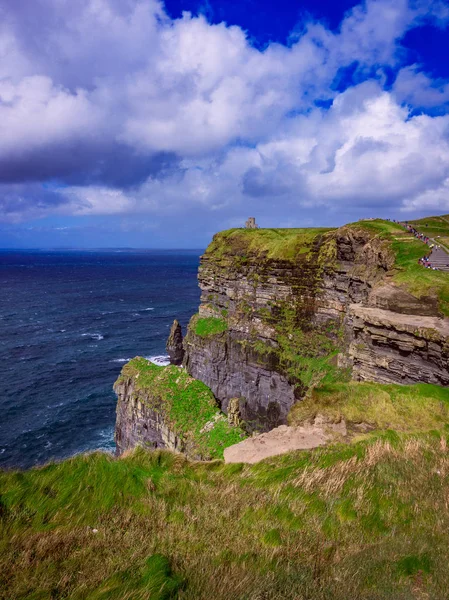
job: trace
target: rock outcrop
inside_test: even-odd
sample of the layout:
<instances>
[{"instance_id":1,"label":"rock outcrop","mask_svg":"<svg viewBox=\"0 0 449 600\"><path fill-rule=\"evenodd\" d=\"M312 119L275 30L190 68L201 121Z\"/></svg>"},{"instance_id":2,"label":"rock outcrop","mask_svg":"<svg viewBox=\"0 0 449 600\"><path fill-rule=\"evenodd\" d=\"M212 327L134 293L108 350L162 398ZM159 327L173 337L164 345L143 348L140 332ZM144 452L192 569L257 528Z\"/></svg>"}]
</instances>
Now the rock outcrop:
<instances>
[{"instance_id":1,"label":"rock outcrop","mask_svg":"<svg viewBox=\"0 0 449 600\"><path fill-rule=\"evenodd\" d=\"M449 385L449 320L426 316L419 316L400 313L352 304L347 312L346 327L350 341L347 352L353 367L352 373L353 379L386 383L412 384L417 383L430 383L445 386Z\"/></svg>"},{"instance_id":2,"label":"rock outcrop","mask_svg":"<svg viewBox=\"0 0 449 600\"><path fill-rule=\"evenodd\" d=\"M116 453L120 455L127 450L136 446L143 445L148 448L153 449L161 448L185 453L186 446L173 428L171 428L165 417L163 411L148 406L146 396L136 391L135 378L131 377L127 378L123 377L115 383L114 390L118 396L116 426L115 431Z\"/></svg>"},{"instance_id":3,"label":"rock outcrop","mask_svg":"<svg viewBox=\"0 0 449 600\"><path fill-rule=\"evenodd\" d=\"M152 449L161 448L183 453L193 459L222 458L223 449L240 441L245 437L240 427L231 427L225 415L219 411L215 398L209 389L201 382L190 377L184 369L175 366L161 367L153 364L140 356L126 364L114 386L114 390L118 397L115 436L117 455L139 445Z\"/></svg>"},{"instance_id":4,"label":"rock outcrop","mask_svg":"<svg viewBox=\"0 0 449 600\"><path fill-rule=\"evenodd\" d=\"M282 425L267 432L249 438L225 449L224 454L225 463L246 463L253 464L270 457L298 450L307 450L322 446L334 439L343 439L347 434L345 422L335 423L320 423L317 418L317 423L310 423L297 427Z\"/></svg>"},{"instance_id":5,"label":"rock outcrop","mask_svg":"<svg viewBox=\"0 0 449 600\"><path fill-rule=\"evenodd\" d=\"M179 322L175 319L171 327L170 333L166 345L166 349L170 360L170 364L178 366L182 364L184 356L183 339L182 328Z\"/></svg>"}]
</instances>

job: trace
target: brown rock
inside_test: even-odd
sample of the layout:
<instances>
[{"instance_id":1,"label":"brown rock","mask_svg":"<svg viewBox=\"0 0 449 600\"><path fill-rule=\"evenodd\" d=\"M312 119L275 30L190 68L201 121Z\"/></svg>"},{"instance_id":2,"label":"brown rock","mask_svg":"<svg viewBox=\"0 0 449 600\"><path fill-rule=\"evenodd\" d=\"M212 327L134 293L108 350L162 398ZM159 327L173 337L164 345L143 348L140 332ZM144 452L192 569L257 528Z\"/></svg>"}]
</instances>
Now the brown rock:
<instances>
[{"instance_id":1,"label":"brown rock","mask_svg":"<svg viewBox=\"0 0 449 600\"><path fill-rule=\"evenodd\" d=\"M231 426L239 426L241 421L240 414L240 402L239 398L230 398L228 406L228 421Z\"/></svg>"},{"instance_id":2,"label":"brown rock","mask_svg":"<svg viewBox=\"0 0 449 600\"><path fill-rule=\"evenodd\" d=\"M181 365L184 357L183 340L182 329L180 323L175 319L172 325L168 339L166 345L166 349L169 355L170 363L177 366Z\"/></svg>"}]
</instances>

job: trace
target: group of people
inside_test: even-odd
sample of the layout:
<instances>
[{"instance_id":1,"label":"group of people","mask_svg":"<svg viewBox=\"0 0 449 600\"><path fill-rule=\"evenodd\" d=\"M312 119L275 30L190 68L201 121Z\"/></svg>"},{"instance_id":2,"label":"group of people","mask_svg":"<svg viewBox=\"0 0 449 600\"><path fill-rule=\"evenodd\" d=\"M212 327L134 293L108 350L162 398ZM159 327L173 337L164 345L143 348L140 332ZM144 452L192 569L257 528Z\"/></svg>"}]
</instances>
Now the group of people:
<instances>
[{"instance_id":1,"label":"group of people","mask_svg":"<svg viewBox=\"0 0 449 600\"><path fill-rule=\"evenodd\" d=\"M427 268L429 268L433 270L440 270L436 267L431 265L430 258L429 256L424 256L418 260L418 263Z\"/></svg>"},{"instance_id":2,"label":"group of people","mask_svg":"<svg viewBox=\"0 0 449 600\"><path fill-rule=\"evenodd\" d=\"M404 227L408 232L412 234L418 239L428 245L431 251L432 251L435 246L435 244L431 241L429 237L415 229L413 226L403 222L393 221ZM431 257L431 253L423 257L418 260L418 263L426 268L434 270L439 270L437 267L433 266L430 259Z\"/></svg>"},{"instance_id":3,"label":"group of people","mask_svg":"<svg viewBox=\"0 0 449 600\"><path fill-rule=\"evenodd\" d=\"M423 242L427 244L432 248L435 245L428 243L431 241L429 237L423 234L418 231L412 226L406 223L400 223L401 225L405 227L408 232L413 234L416 238Z\"/></svg>"}]
</instances>

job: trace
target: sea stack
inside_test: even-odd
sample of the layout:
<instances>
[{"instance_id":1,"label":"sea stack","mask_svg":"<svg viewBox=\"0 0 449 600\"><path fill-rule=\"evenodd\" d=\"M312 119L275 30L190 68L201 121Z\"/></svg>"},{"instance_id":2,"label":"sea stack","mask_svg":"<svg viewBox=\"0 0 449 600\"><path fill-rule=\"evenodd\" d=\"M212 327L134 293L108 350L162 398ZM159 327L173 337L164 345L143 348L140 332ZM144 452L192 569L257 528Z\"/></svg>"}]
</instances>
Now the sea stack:
<instances>
[{"instance_id":1,"label":"sea stack","mask_svg":"<svg viewBox=\"0 0 449 600\"><path fill-rule=\"evenodd\" d=\"M166 347L170 360L170 364L175 365L181 365L183 360L184 355L183 342L183 338L182 329L180 323L175 319L172 325L169 336L167 342Z\"/></svg>"}]
</instances>

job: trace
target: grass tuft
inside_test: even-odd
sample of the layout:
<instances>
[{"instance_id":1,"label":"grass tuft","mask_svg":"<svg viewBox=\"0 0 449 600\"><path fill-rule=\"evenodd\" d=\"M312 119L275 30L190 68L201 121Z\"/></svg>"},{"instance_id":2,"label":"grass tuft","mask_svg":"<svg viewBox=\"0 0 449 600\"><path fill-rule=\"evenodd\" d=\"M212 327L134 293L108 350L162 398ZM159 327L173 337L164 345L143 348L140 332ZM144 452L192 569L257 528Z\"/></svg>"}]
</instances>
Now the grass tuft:
<instances>
[{"instance_id":1,"label":"grass tuft","mask_svg":"<svg viewBox=\"0 0 449 600\"><path fill-rule=\"evenodd\" d=\"M228 329L227 323L225 319L217 317L213 317L201 318L197 317L193 325L195 334L202 337L206 337L218 334L223 332Z\"/></svg>"}]
</instances>

